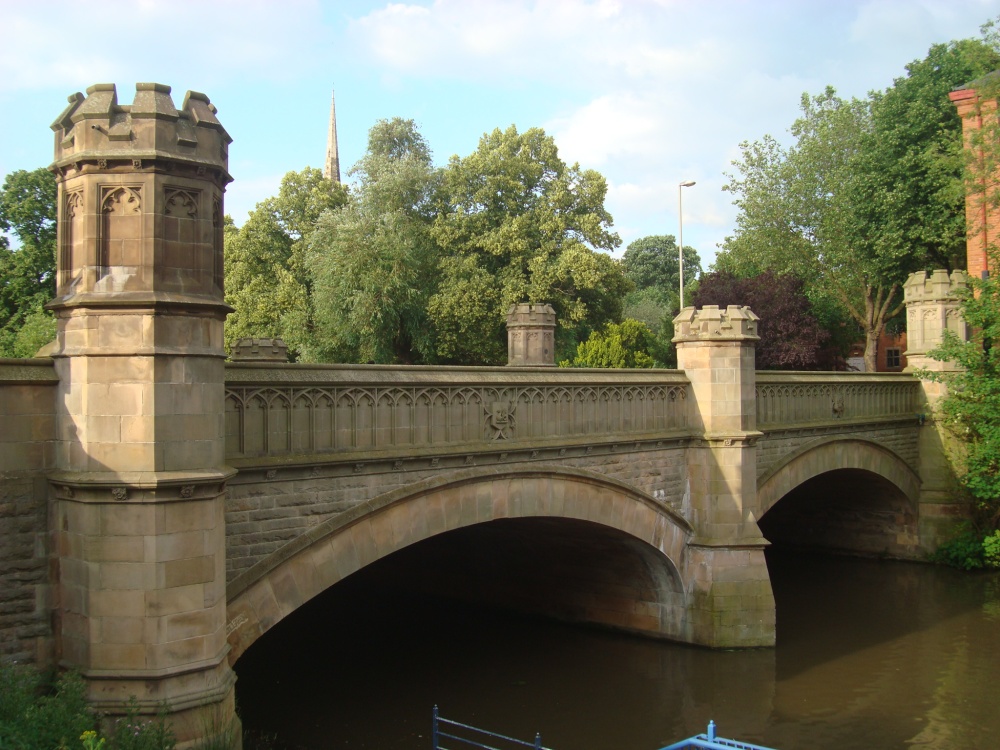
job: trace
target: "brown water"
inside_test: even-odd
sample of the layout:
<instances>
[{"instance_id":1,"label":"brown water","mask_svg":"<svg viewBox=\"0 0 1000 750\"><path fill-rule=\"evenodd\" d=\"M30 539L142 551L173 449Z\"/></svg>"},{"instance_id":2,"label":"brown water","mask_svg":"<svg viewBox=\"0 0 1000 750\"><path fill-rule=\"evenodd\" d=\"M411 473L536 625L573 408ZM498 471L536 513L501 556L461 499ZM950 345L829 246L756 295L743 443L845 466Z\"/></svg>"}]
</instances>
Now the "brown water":
<instances>
[{"instance_id":1,"label":"brown water","mask_svg":"<svg viewBox=\"0 0 1000 750\"><path fill-rule=\"evenodd\" d=\"M928 748L938 750L1000 748L1000 575L970 575L927 565L769 552L778 618L776 649L720 652L529 619L445 602L393 589L390 566L359 572L283 622L251 648L237 665L240 708L245 727L278 737L280 745L308 748L429 748L430 708L438 703L444 716L529 740L541 731L543 744L556 750L652 750L701 731L714 718L720 734L785 750Z\"/></svg>"}]
</instances>

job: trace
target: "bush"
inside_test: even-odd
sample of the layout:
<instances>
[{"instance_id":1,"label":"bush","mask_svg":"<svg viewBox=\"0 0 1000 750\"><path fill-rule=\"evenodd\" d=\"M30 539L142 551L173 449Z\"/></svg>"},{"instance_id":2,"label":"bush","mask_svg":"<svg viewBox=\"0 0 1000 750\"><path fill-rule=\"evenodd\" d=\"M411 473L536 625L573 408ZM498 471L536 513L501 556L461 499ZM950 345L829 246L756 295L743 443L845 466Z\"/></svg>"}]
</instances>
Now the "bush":
<instances>
[{"instance_id":1,"label":"bush","mask_svg":"<svg viewBox=\"0 0 1000 750\"><path fill-rule=\"evenodd\" d=\"M7 750L54 750L58 748L76 747L83 733L94 729L96 721L86 704L84 682L76 672L63 673L53 682L46 682L34 668L0 663L0 748Z\"/></svg>"},{"instance_id":2,"label":"bush","mask_svg":"<svg viewBox=\"0 0 1000 750\"><path fill-rule=\"evenodd\" d=\"M993 569L1000 569L1000 529L987 536L971 527L964 530L955 537L942 544L930 557L931 561L966 570Z\"/></svg>"},{"instance_id":3,"label":"bush","mask_svg":"<svg viewBox=\"0 0 1000 750\"><path fill-rule=\"evenodd\" d=\"M986 568L996 569L1000 569L1000 530L997 530L991 535L985 537L982 542L984 564Z\"/></svg>"},{"instance_id":4,"label":"bush","mask_svg":"<svg viewBox=\"0 0 1000 750\"><path fill-rule=\"evenodd\" d=\"M653 368L658 362L662 365L662 353L659 349L656 337L646 324L632 319L626 319L620 324L610 323L602 330L594 331L587 341L579 343L575 358L571 361L565 360L559 363L561 367L630 368Z\"/></svg>"},{"instance_id":5,"label":"bush","mask_svg":"<svg viewBox=\"0 0 1000 750\"><path fill-rule=\"evenodd\" d=\"M982 536L973 530L969 529L940 545L930 557L931 561L966 570L980 569L984 567Z\"/></svg>"}]
</instances>

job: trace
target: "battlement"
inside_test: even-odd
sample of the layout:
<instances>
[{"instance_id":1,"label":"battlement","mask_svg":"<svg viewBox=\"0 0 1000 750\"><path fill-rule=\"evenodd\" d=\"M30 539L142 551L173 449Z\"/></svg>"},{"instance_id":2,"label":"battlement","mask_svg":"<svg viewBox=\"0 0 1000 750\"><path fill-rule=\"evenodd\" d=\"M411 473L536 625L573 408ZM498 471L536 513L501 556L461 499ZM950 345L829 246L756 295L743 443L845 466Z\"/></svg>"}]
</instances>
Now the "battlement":
<instances>
[{"instance_id":1,"label":"battlement","mask_svg":"<svg viewBox=\"0 0 1000 750\"><path fill-rule=\"evenodd\" d=\"M960 305L961 297L968 288L966 271L954 270L950 275L945 269L938 269L928 274L922 271L911 274L904 285L904 298L907 310L907 356L909 369L929 366L924 355L941 344L944 330L950 330L961 340L968 340L969 330L961 314Z\"/></svg>"},{"instance_id":2,"label":"battlement","mask_svg":"<svg viewBox=\"0 0 1000 750\"><path fill-rule=\"evenodd\" d=\"M69 98L69 105L51 125L55 135L53 171L58 185L58 252L57 295L49 309L112 304L194 304L223 309L224 190L232 179L228 172L228 147L232 140L216 116L216 109L204 94L188 91L179 110L174 106L168 85L138 82L132 105L119 105L114 84L97 84ZM65 342L80 338L70 331L77 324L66 321Z\"/></svg>"},{"instance_id":3,"label":"battlement","mask_svg":"<svg viewBox=\"0 0 1000 750\"><path fill-rule=\"evenodd\" d=\"M724 309L714 305L707 305L702 308L687 307L674 319L675 335L672 341L717 340L758 340L757 323L760 319L749 307L732 305Z\"/></svg>"},{"instance_id":4,"label":"battlement","mask_svg":"<svg viewBox=\"0 0 1000 750\"><path fill-rule=\"evenodd\" d=\"M228 172L228 147L232 140L216 116L217 111L205 94L188 90L180 109L176 108L170 94L171 86L155 83L137 83L135 98L131 105L119 104L115 84L96 84L88 88L86 96L78 92L68 98L69 104L51 126L55 136L55 160L51 168L61 172L74 168L77 172L85 165L95 163L103 169L114 168L119 161L130 170L143 167L141 163L166 159L175 162L187 162L203 172L210 171L223 186L232 180Z\"/></svg>"},{"instance_id":5,"label":"battlement","mask_svg":"<svg viewBox=\"0 0 1000 750\"><path fill-rule=\"evenodd\" d=\"M968 287L966 271L956 270L949 274L945 269L937 269L929 274L924 271L912 273L907 279L904 285L904 299L908 305L923 302L935 302L949 300L957 300Z\"/></svg>"}]
</instances>

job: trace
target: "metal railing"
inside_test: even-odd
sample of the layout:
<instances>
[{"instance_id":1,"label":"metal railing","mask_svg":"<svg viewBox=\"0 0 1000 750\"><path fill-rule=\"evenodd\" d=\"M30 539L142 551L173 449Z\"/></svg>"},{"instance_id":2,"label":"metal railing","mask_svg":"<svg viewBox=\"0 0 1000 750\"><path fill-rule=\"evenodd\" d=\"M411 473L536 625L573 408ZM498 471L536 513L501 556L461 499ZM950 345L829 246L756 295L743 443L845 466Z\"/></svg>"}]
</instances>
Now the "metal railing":
<instances>
[{"instance_id":1,"label":"metal railing","mask_svg":"<svg viewBox=\"0 0 1000 750\"><path fill-rule=\"evenodd\" d=\"M532 748L536 750L551 750L542 746L540 732L536 734L533 742L524 741L444 718L439 715L438 708L435 704L433 711L432 738L434 750L456 750L460 748L479 748L485 750L507 750L511 748ZM452 746L443 745L442 740L449 740L456 744Z\"/></svg>"},{"instance_id":2,"label":"metal railing","mask_svg":"<svg viewBox=\"0 0 1000 750\"><path fill-rule=\"evenodd\" d=\"M706 733L694 736L662 748L661 750L686 750L692 748L700 748L708 750L772 750L774 749L754 744L716 736L716 726L714 721L710 721Z\"/></svg>"}]
</instances>

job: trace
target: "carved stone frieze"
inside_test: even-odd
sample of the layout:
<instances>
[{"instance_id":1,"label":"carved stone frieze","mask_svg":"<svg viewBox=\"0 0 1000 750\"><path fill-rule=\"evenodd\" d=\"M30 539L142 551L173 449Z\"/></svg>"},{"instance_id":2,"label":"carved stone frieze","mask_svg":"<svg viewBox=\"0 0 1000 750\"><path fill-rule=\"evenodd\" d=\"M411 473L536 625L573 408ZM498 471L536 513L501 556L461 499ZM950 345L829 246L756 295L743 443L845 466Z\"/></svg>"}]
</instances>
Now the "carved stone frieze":
<instances>
[{"instance_id":1,"label":"carved stone frieze","mask_svg":"<svg viewBox=\"0 0 1000 750\"><path fill-rule=\"evenodd\" d=\"M609 434L687 431L687 386L682 384L461 386L415 385L358 386L312 385L286 386L231 384L226 390L227 454L229 458L421 447L426 448L497 442L513 443L543 439L583 437L594 433Z\"/></svg>"},{"instance_id":2,"label":"carved stone frieze","mask_svg":"<svg viewBox=\"0 0 1000 750\"><path fill-rule=\"evenodd\" d=\"M863 374L854 375L818 376L810 381L801 382L803 375L797 374L785 382L757 382L756 387L757 417L758 426L768 425L797 424L845 419L854 420L871 418L914 417L918 409L919 382L912 379L881 382ZM774 380L781 376L770 375L769 380Z\"/></svg>"}]
</instances>

